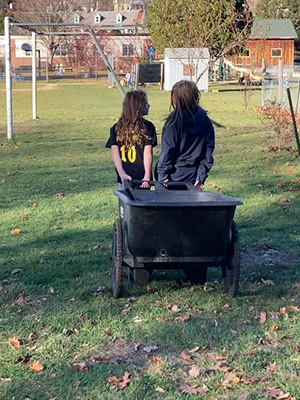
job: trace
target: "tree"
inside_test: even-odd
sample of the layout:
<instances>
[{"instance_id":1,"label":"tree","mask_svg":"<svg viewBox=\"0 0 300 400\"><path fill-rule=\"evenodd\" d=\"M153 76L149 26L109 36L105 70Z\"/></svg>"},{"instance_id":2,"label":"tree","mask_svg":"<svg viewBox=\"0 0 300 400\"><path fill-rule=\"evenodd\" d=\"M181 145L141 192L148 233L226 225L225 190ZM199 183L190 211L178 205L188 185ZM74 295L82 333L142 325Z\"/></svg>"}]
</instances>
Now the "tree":
<instances>
[{"instance_id":1,"label":"tree","mask_svg":"<svg viewBox=\"0 0 300 400\"><path fill-rule=\"evenodd\" d=\"M67 21L74 8L75 0L18 0L17 7L15 14L16 19L20 20L20 22L37 23L62 23ZM44 35L40 37L49 52L50 66L52 66L53 57L56 50L64 41L64 36ZM55 32L62 31L64 28L49 26L44 26L38 30L45 32Z\"/></svg>"},{"instance_id":2,"label":"tree","mask_svg":"<svg viewBox=\"0 0 300 400\"><path fill-rule=\"evenodd\" d=\"M214 1L210 0L153 0L150 4L148 11L147 26L156 47L160 52L167 48L209 48L210 54L210 65L220 58L242 46L248 37L252 21L252 17L247 6L247 3L243 1L225 0ZM202 71L199 79L205 71Z\"/></svg>"},{"instance_id":3,"label":"tree","mask_svg":"<svg viewBox=\"0 0 300 400\"><path fill-rule=\"evenodd\" d=\"M12 13L9 8L10 1L8 0L0 0L0 34L3 34L4 32L4 18L7 16L12 16Z\"/></svg>"},{"instance_id":4,"label":"tree","mask_svg":"<svg viewBox=\"0 0 300 400\"><path fill-rule=\"evenodd\" d=\"M300 39L300 13L299 0L260 0L256 12L256 18L277 18L275 19L284 18L290 18L293 23L299 39Z\"/></svg>"}]
</instances>

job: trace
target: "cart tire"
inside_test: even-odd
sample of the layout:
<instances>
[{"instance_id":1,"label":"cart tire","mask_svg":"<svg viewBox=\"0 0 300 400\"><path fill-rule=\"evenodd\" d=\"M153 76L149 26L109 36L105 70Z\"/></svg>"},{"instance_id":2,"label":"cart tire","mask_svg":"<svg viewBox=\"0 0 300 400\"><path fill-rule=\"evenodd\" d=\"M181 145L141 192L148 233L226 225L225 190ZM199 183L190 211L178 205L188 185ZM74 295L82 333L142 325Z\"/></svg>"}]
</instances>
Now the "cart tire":
<instances>
[{"instance_id":1,"label":"cart tire","mask_svg":"<svg viewBox=\"0 0 300 400\"><path fill-rule=\"evenodd\" d=\"M238 230L236 225L233 220L231 228L231 240L229 246L229 258L228 265L226 265L226 276L223 278L225 290L229 295L234 296L236 295L238 289L240 272L240 248L239 243Z\"/></svg>"},{"instance_id":2,"label":"cart tire","mask_svg":"<svg viewBox=\"0 0 300 400\"><path fill-rule=\"evenodd\" d=\"M114 298L118 298L121 297L122 293L123 266L123 246L122 229L121 220L117 219L114 223L113 239L112 252L112 293Z\"/></svg>"}]
</instances>

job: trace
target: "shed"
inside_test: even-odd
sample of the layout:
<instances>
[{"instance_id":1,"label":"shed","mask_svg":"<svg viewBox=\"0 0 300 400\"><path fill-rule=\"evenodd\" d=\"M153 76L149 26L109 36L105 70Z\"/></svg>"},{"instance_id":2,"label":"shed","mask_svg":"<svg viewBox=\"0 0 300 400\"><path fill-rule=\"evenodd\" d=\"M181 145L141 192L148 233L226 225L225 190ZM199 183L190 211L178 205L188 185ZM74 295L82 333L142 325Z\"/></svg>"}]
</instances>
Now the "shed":
<instances>
[{"instance_id":1,"label":"shed","mask_svg":"<svg viewBox=\"0 0 300 400\"><path fill-rule=\"evenodd\" d=\"M175 83L183 79L196 81L198 76L200 75L202 71L206 70L197 84L198 89L201 91L208 91L208 76L209 52L207 48L166 48L164 55L164 90L170 91Z\"/></svg>"},{"instance_id":2,"label":"shed","mask_svg":"<svg viewBox=\"0 0 300 400\"><path fill-rule=\"evenodd\" d=\"M243 65L244 67L255 68L261 68L263 60L264 59L268 67L277 65L279 60L282 60L283 65L293 66L294 62L294 42L298 37L292 22L290 19L258 19L253 22L250 36L246 44L244 52L242 54L233 56L232 62L237 65Z\"/></svg>"}]
</instances>

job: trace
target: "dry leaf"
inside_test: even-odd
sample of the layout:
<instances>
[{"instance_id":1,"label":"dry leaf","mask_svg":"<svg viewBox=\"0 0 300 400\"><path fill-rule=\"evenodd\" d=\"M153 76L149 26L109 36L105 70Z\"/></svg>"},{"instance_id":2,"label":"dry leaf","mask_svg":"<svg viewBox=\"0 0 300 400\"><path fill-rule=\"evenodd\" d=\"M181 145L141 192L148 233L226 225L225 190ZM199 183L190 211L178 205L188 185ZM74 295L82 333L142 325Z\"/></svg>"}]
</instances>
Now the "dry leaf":
<instances>
[{"instance_id":1,"label":"dry leaf","mask_svg":"<svg viewBox=\"0 0 300 400\"><path fill-rule=\"evenodd\" d=\"M13 338L9 337L8 340L8 341L11 345L11 346L19 348L20 346L20 341L14 337Z\"/></svg>"},{"instance_id":2,"label":"dry leaf","mask_svg":"<svg viewBox=\"0 0 300 400\"><path fill-rule=\"evenodd\" d=\"M126 371L124 375L122 378L118 378L115 376L111 376L106 379L107 382L116 384L115 385L115 387L117 387L122 390L128 386L131 381L130 376L131 378L131 374L127 372Z\"/></svg>"},{"instance_id":3,"label":"dry leaf","mask_svg":"<svg viewBox=\"0 0 300 400\"><path fill-rule=\"evenodd\" d=\"M190 315L186 314L183 315L175 318L175 321L183 323L184 322L190 319Z\"/></svg>"},{"instance_id":4,"label":"dry leaf","mask_svg":"<svg viewBox=\"0 0 300 400\"><path fill-rule=\"evenodd\" d=\"M247 399L249 395L249 393L245 393L241 394L238 398L238 400L247 400Z\"/></svg>"},{"instance_id":5,"label":"dry leaf","mask_svg":"<svg viewBox=\"0 0 300 400\"><path fill-rule=\"evenodd\" d=\"M93 357L93 361L95 362L99 362L108 361L109 359L108 357L100 355L97 355Z\"/></svg>"},{"instance_id":6,"label":"dry leaf","mask_svg":"<svg viewBox=\"0 0 300 400\"><path fill-rule=\"evenodd\" d=\"M274 324L274 325L271 326L271 330L274 331L278 331L279 327L279 326Z\"/></svg>"},{"instance_id":7,"label":"dry leaf","mask_svg":"<svg viewBox=\"0 0 300 400\"><path fill-rule=\"evenodd\" d=\"M161 323L163 323L169 320L168 318L164 317L157 317L156 320L157 321Z\"/></svg>"},{"instance_id":8,"label":"dry leaf","mask_svg":"<svg viewBox=\"0 0 300 400\"><path fill-rule=\"evenodd\" d=\"M82 372L84 372L88 371L88 367L84 361L81 362L77 363L73 363L72 362L71 367L74 369L78 370Z\"/></svg>"},{"instance_id":9,"label":"dry leaf","mask_svg":"<svg viewBox=\"0 0 300 400\"><path fill-rule=\"evenodd\" d=\"M34 361L29 367L30 370L34 372L39 372L43 370L44 368L44 366L37 361Z\"/></svg>"},{"instance_id":10,"label":"dry leaf","mask_svg":"<svg viewBox=\"0 0 300 400\"><path fill-rule=\"evenodd\" d=\"M232 372L229 372L224 376L223 383L225 385L229 383L238 383L240 382L240 378L237 376L235 371L230 371Z\"/></svg>"},{"instance_id":11,"label":"dry leaf","mask_svg":"<svg viewBox=\"0 0 300 400\"><path fill-rule=\"evenodd\" d=\"M59 197L63 197L65 194L63 192L59 192L55 194L57 195L55 196Z\"/></svg>"},{"instance_id":12,"label":"dry leaf","mask_svg":"<svg viewBox=\"0 0 300 400\"><path fill-rule=\"evenodd\" d=\"M148 362L153 365L161 365L163 362L163 360L159 357L151 355L149 355L148 358Z\"/></svg>"},{"instance_id":13,"label":"dry leaf","mask_svg":"<svg viewBox=\"0 0 300 400\"><path fill-rule=\"evenodd\" d=\"M200 374L200 367L196 365L193 365L189 371L188 370L188 375L194 378L198 377Z\"/></svg>"},{"instance_id":14,"label":"dry leaf","mask_svg":"<svg viewBox=\"0 0 300 400\"><path fill-rule=\"evenodd\" d=\"M196 386L197 385L191 386L185 383L184 382L181 386L180 384L179 391L182 393L194 394L201 393L205 393L209 390L208 389L206 385L203 385L201 388Z\"/></svg>"},{"instance_id":15,"label":"dry leaf","mask_svg":"<svg viewBox=\"0 0 300 400\"><path fill-rule=\"evenodd\" d=\"M51 378L54 379L58 377L58 374L57 373L53 373L52 375L51 373Z\"/></svg>"},{"instance_id":16,"label":"dry leaf","mask_svg":"<svg viewBox=\"0 0 300 400\"><path fill-rule=\"evenodd\" d=\"M137 316L135 317L131 320L135 323L139 323L143 322L143 319L142 319Z\"/></svg>"},{"instance_id":17,"label":"dry leaf","mask_svg":"<svg viewBox=\"0 0 300 400\"><path fill-rule=\"evenodd\" d=\"M287 305L287 309L297 312L300 312L300 307L298 306L289 305L288 307Z\"/></svg>"},{"instance_id":18,"label":"dry leaf","mask_svg":"<svg viewBox=\"0 0 300 400\"><path fill-rule=\"evenodd\" d=\"M165 390L163 388L159 387L158 386L155 390L155 392L161 393L165 393Z\"/></svg>"},{"instance_id":19,"label":"dry leaf","mask_svg":"<svg viewBox=\"0 0 300 400\"><path fill-rule=\"evenodd\" d=\"M5 183L6 181L6 179L4 178L3 179L2 178L0 182L2 183Z\"/></svg>"},{"instance_id":20,"label":"dry leaf","mask_svg":"<svg viewBox=\"0 0 300 400\"><path fill-rule=\"evenodd\" d=\"M261 277L261 281L262 281L264 285L271 286L275 285L273 280L267 280L269 279L266 280L262 278Z\"/></svg>"},{"instance_id":21,"label":"dry leaf","mask_svg":"<svg viewBox=\"0 0 300 400\"><path fill-rule=\"evenodd\" d=\"M226 372L228 371L228 367L221 364L224 364L224 361L219 361L210 369L213 370L217 370L221 372Z\"/></svg>"},{"instance_id":22,"label":"dry leaf","mask_svg":"<svg viewBox=\"0 0 300 400\"><path fill-rule=\"evenodd\" d=\"M14 228L11 230L11 234L14 235L21 233L20 232L20 228Z\"/></svg>"},{"instance_id":23,"label":"dry leaf","mask_svg":"<svg viewBox=\"0 0 300 400\"><path fill-rule=\"evenodd\" d=\"M227 360L227 356L225 355L212 354L210 358L217 361L225 361Z\"/></svg>"},{"instance_id":24,"label":"dry leaf","mask_svg":"<svg viewBox=\"0 0 300 400\"><path fill-rule=\"evenodd\" d=\"M257 318L261 324L265 323L267 318L267 316L265 311L261 311L257 313Z\"/></svg>"},{"instance_id":25,"label":"dry leaf","mask_svg":"<svg viewBox=\"0 0 300 400\"><path fill-rule=\"evenodd\" d=\"M119 316L120 315L121 316L125 316L130 312L131 308L132 307L129 307L124 309L120 312Z\"/></svg>"},{"instance_id":26,"label":"dry leaf","mask_svg":"<svg viewBox=\"0 0 300 400\"><path fill-rule=\"evenodd\" d=\"M208 292L209 293L215 290L214 289L214 288L208 286L204 286L203 290L205 291L203 292Z\"/></svg>"},{"instance_id":27,"label":"dry leaf","mask_svg":"<svg viewBox=\"0 0 300 400\"><path fill-rule=\"evenodd\" d=\"M180 357L186 361L191 361L191 355L186 352L187 351L182 351L180 355Z\"/></svg>"},{"instance_id":28,"label":"dry leaf","mask_svg":"<svg viewBox=\"0 0 300 400\"><path fill-rule=\"evenodd\" d=\"M16 304L17 303L19 304L24 303L25 299L25 291L23 291L23 292L19 294L16 300Z\"/></svg>"},{"instance_id":29,"label":"dry leaf","mask_svg":"<svg viewBox=\"0 0 300 400\"><path fill-rule=\"evenodd\" d=\"M193 354L197 352L200 348L200 346L196 346L196 347L190 350L189 351L190 354Z\"/></svg>"},{"instance_id":30,"label":"dry leaf","mask_svg":"<svg viewBox=\"0 0 300 400\"><path fill-rule=\"evenodd\" d=\"M267 388L267 390L261 394L266 398L281 399L287 398L291 395L288 393L284 394L280 388L278 387L270 387L272 388Z\"/></svg>"},{"instance_id":31,"label":"dry leaf","mask_svg":"<svg viewBox=\"0 0 300 400\"><path fill-rule=\"evenodd\" d=\"M269 365L265 368L269 371L273 371L271 372L277 371L277 365L276 361L273 363L269 363Z\"/></svg>"},{"instance_id":32,"label":"dry leaf","mask_svg":"<svg viewBox=\"0 0 300 400\"><path fill-rule=\"evenodd\" d=\"M172 312L180 312L181 310L177 305L173 305L171 309Z\"/></svg>"},{"instance_id":33,"label":"dry leaf","mask_svg":"<svg viewBox=\"0 0 300 400\"><path fill-rule=\"evenodd\" d=\"M37 207L37 203L35 201L33 204L32 202L32 207L35 208Z\"/></svg>"}]
</instances>

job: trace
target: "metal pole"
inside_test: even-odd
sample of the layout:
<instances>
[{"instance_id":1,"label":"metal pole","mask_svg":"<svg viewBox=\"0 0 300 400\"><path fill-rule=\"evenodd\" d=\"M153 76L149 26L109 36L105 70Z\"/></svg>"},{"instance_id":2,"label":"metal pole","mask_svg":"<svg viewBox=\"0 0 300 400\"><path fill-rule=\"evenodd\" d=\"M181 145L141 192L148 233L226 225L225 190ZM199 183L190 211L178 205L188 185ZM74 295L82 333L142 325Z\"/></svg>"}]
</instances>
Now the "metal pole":
<instances>
[{"instance_id":1,"label":"metal pole","mask_svg":"<svg viewBox=\"0 0 300 400\"><path fill-rule=\"evenodd\" d=\"M101 56L106 66L110 72L122 96L125 97L126 94L117 77L105 54L104 53L99 44L93 30L92 30L90 26L87 27L93 42Z\"/></svg>"},{"instance_id":2,"label":"metal pole","mask_svg":"<svg viewBox=\"0 0 300 400\"><path fill-rule=\"evenodd\" d=\"M36 73L36 33L32 31L32 117L34 120L37 119L37 92Z\"/></svg>"},{"instance_id":3,"label":"metal pole","mask_svg":"<svg viewBox=\"0 0 300 400\"><path fill-rule=\"evenodd\" d=\"M285 89L287 90L287 95L289 103L290 109L293 125L294 132L297 146L299 157L300 155L300 143L298 134L297 125L294 112L291 95L289 86Z\"/></svg>"},{"instance_id":4,"label":"metal pole","mask_svg":"<svg viewBox=\"0 0 300 400\"><path fill-rule=\"evenodd\" d=\"M93 30L89 27L88 26L88 30L91 36L92 40L95 45L105 64L111 74L112 78L115 82L122 96L125 97L126 94L118 79L117 75L115 73L113 68L109 62L98 41L95 35Z\"/></svg>"},{"instance_id":5,"label":"metal pole","mask_svg":"<svg viewBox=\"0 0 300 400\"><path fill-rule=\"evenodd\" d=\"M4 18L5 38L5 60L6 82L6 93L7 115L7 138L8 140L12 139L13 135L13 126L12 103L12 89L11 66L11 55L10 32L10 20L9 16Z\"/></svg>"},{"instance_id":6,"label":"metal pole","mask_svg":"<svg viewBox=\"0 0 300 400\"><path fill-rule=\"evenodd\" d=\"M299 106L298 108L299 104L300 88L300 80L298 83L297 101L296 103L296 107L295 111L296 109L296 114L300 113L299 112Z\"/></svg>"}]
</instances>

